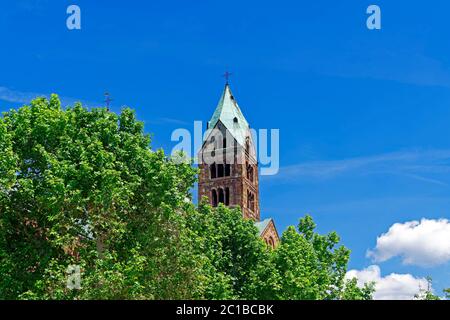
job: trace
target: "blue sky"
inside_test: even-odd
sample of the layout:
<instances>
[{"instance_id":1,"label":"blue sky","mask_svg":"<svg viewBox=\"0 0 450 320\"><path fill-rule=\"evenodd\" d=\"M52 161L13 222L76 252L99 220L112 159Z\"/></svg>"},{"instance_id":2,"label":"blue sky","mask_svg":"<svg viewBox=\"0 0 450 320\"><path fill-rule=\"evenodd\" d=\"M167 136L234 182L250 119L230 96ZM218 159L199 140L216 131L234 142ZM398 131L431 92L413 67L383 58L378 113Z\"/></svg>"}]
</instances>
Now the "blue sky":
<instances>
[{"instance_id":1,"label":"blue sky","mask_svg":"<svg viewBox=\"0 0 450 320\"><path fill-rule=\"evenodd\" d=\"M194 120L209 120L221 94L224 70L232 71L231 88L252 128L280 128L280 153L281 169L279 175L261 177L260 189L262 217L275 217L279 231L294 223L307 212L316 220L320 232L337 231L352 252L350 268L361 270L375 264L380 267L382 278L394 273L413 275L414 279L431 275L437 293L450 286L449 237L431 238L430 232L417 229L411 230L409 244L393 246L394 256L384 261L375 261L365 254L377 246L377 237L387 232L393 224L426 219L450 219L450 29L447 22L450 3L436 0L429 4L406 1L277 1L90 1L0 0L0 111L19 106L36 95L58 93L66 105L80 99L91 107L101 104L104 92L109 91L114 99L112 109L118 112L123 105L132 106L154 136L153 145L169 152L175 144L169 140L173 130L180 127L192 129ZM371 4L379 4L382 14L382 30L371 31L366 28L366 8ZM66 27L66 9L72 3L81 7L82 30L69 31ZM444 255L442 262L424 266L417 263L431 251ZM399 244L404 234L393 233L389 239ZM442 231L449 230L445 220L441 220ZM413 264L402 261L412 256ZM423 247L423 242L435 244L430 247Z\"/></svg>"}]
</instances>

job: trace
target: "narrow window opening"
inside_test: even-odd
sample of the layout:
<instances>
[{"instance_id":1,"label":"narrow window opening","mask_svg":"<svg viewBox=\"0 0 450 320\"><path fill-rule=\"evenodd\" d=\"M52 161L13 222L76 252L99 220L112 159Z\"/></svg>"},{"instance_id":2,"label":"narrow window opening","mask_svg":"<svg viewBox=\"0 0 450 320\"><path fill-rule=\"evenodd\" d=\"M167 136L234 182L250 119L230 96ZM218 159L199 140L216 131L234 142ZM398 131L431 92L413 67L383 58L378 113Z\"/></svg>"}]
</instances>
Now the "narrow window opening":
<instances>
[{"instance_id":1,"label":"narrow window opening","mask_svg":"<svg viewBox=\"0 0 450 320\"><path fill-rule=\"evenodd\" d=\"M249 191L247 193L247 206L250 210L254 212L255 210L255 201L254 194Z\"/></svg>"},{"instance_id":2,"label":"narrow window opening","mask_svg":"<svg viewBox=\"0 0 450 320\"><path fill-rule=\"evenodd\" d=\"M214 162L210 167L210 171L211 179L217 178L216 177L216 165Z\"/></svg>"},{"instance_id":3,"label":"narrow window opening","mask_svg":"<svg viewBox=\"0 0 450 320\"><path fill-rule=\"evenodd\" d=\"M212 190L212 205L213 207L217 207L218 203L217 198L217 194L216 190Z\"/></svg>"},{"instance_id":4,"label":"narrow window opening","mask_svg":"<svg viewBox=\"0 0 450 320\"><path fill-rule=\"evenodd\" d=\"M253 168L247 161L246 164L246 171L247 179L248 179L252 182L253 182L254 174Z\"/></svg>"},{"instance_id":5,"label":"narrow window opening","mask_svg":"<svg viewBox=\"0 0 450 320\"><path fill-rule=\"evenodd\" d=\"M230 202L230 191L228 187L225 190L225 205L227 205L228 206Z\"/></svg>"},{"instance_id":6,"label":"narrow window opening","mask_svg":"<svg viewBox=\"0 0 450 320\"><path fill-rule=\"evenodd\" d=\"M272 248L274 248L275 247L275 243L273 238L271 237L269 237L268 241L268 245Z\"/></svg>"},{"instance_id":7,"label":"narrow window opening","mask_svg":"<svg viewBox=\"0 0 450 320\"><path fill-rule=\"evenodd\" d=\"M227 176L227 177L231 175L231 165L229 164L225 164L225 176Z\"/></svg>"},{"instance_id":8,"label":"narrow window opening","mask_svg":"<svg viewBox=\"0 0 450 320\"><path fill-rule=\"evenodd\" d=\"M217 177L223 177L224 175L224 165L222 164L218 164Z\"/></svg>"},{"instance_id":9,"label":"narrow window opening","mask_svg":"<svg viewBox=\"0 0 450 320\"><path fill-rule=\"evenodd\" d=\"M223 204L225 203L224 196L224 192L222 188L219 188L218 191L218 201L219 203L223 203Z\"/></svg>"}]
</instances>

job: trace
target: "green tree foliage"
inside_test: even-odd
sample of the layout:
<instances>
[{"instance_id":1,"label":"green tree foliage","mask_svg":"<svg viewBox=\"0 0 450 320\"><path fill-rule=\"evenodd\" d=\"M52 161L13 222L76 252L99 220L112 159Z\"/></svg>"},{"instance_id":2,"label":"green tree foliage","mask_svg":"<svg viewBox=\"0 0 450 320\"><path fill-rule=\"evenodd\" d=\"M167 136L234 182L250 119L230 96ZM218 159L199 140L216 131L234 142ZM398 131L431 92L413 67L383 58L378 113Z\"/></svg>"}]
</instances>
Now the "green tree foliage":
<instances>
[{"instance_id":1,"label":"green tree foliage","mask_svg":"<svg viewBox=\"0 0 450 320\"><path fill-rule=\"evenodd\" d=\"M193 210L189 217L189 228L201 239L200 246L194 249L206 256L207 261L205 273L208 279L204 294L206 299L270 299L274 297L278 281L278 275L272 262L272 252L258 236L258 232L252 221L243 219L240 209L230 209L221 205L217 209L213 209L203 202L197 210Z\"/></svg>"},{"instance_id":2,"label":"green tree foliage","mask_svg":"<svg viewBox=\"0 0 450 320\"><path fill-rule=\"evenodd\" d=\"M150 138L143 133L143 123L137 122L131 109L124 109L119 116L100 108L89 111L78 104L72 108L62 109L57 96L53 95L49 101L43 98L36 99L28 106L5 113L0 121L1 171L0 200L0 297L5 298L132 298L195 298L196 292L191 284L196 283L196 260L188 256L191 251L184 248L191 244L182 226L182 217L179 213L194 181L195 172L190 165L176 165L166 159L162 151L152 152L149 146ZM72 264L80 265L83 272L83 288L79 290L67 290L65 283L67 266Z\"/></svg>"},{"instance_id":3,"label":"green tree foliage","mask_svg":"<svg viewBox=\"0 0 450 320\"><path fill-rule=\"evenodd\" d=\"M0 299L372 299L373 285L358 288L356 280L344 281L350 252L344 246L336 247L340 241L336 233L320 235L315 232L315 224L310 216L301 219L297 229L290 227L284 232L279 246L273 251L262 241L253 222L243 219L239 209L213 208L203 203L197 208L190 201L190 189L195 182L196 170L189 164L171 160L161 151L151 151L149 136L143 133L143 124L136 120L134 112L126 108L118 115L101 108L89 110L78 104L63 110L56 95L49 100L40 98L21 108L6 112L0 120ZM73 264L81 269L81 289L67 288L67 268Z\"/></svg>"},{"instance_id":4,"label":"green tree foliage","mask_svg":"<svg viewBox=\"0 0 450 320\"><path fill-rule=\"evenodd\" d=\"M344 288L340 294L340 300L372 300L375 289L375 283L373 282L364 284L364 286L360 287L358 286L356 278L346 280Z\"/></svg>"},{"instance_id":5,"label":"green tree foliage","mask_svg":"<svg viewBox=\"0 0 450 320\"><path fill-rule=\"evenodd\" d=\"M281 279L281 288L279 298L284 299L345 299L349 298L370 299L374 287L370 285L361 289L357 287L355 281L345 284L345 277L350 251L342 246L335 248L340 240L338 235L334 232L324 235L320 235L314 232L316 226L311 217L307 216L300 220L297 231L292 225L283 233L281 243L275 251L275 264Z\"/></svg>"},{"instance_id":6,"label":"green tree foliage","mask_svg":"<svg viewBox=\"0 0 450 320\"><path fill-rule=\"evenodd\" d=\"M334 248L340 238L334 233L322 236L314 232L315 224L310 216L300 219L299 233L292 226L283 234L281 244L274 250L268 247L259 236L258 231L252 221L242 219L242 213L237 209L230 209L222 205L214 209L202 202L197 210L193 210L188 216L188 225L199 245L196 249L198 255L203 253L206 257L203 274L206 280L203 284L204 297L208 299L325 299L371 300L375 284L368 284L362 287L357 286L356 279L344 281L350 251L344 247Z\"/></svg>"}]
</instances>

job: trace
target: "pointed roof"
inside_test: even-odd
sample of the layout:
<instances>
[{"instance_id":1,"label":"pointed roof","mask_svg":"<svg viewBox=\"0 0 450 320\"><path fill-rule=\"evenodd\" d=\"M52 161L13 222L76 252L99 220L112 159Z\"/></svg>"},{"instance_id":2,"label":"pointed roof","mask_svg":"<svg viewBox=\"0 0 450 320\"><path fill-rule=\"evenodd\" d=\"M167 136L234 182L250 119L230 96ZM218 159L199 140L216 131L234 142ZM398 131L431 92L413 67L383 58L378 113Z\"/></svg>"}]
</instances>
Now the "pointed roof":
<instances>
[{"instance_id":1,"label":"pointed roof","mask_svg":"<svg viewBox=\"0 0 450 320\"><path fill-rule=\"evenodd\" d=\"M220 120L223 124L237 141L237 142L243 146L245 145L245 140L249 133L249 125L242 113L234 97L228 84L226 84L223 92L219 102L211 119L208 123L208 128L213 129Z\"/></svg>"},{"instance_id":2,"label":"pointed roof","mask_svg":"<svg viewBox=\"0 0 450 320\"><path fill-rule=\"evenodd\" d=\"M260 237L264 232L268 226L269 224L272 220L273 219L269 218L262 221L258 221L253 224L257 227L257 228L259 232Z\"/></svg>"},{"instance_id":3,"label":"pointed roof","mask_svg":"<svg viewBox=\"0 0 450 320\"><path fill-rule=\"evenodd\" d=\"M273 226L277 239L275 239L278 243L280 240L280 236L275 225L275 222L273 218L267 218L266 220L254 222L254 224L257 228L260 236L262 237L266 231L269 227L269 226Z\"/></svg>"}]
</instances>

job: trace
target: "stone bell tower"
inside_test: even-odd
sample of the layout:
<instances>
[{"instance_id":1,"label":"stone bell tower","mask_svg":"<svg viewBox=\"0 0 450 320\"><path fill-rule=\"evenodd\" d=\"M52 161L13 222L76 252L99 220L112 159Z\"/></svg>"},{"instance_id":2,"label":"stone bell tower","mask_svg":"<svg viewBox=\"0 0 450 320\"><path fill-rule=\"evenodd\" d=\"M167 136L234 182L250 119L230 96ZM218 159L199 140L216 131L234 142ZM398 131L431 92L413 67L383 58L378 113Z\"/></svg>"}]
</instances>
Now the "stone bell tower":
<instances>
[{"instance_id":1,"label":"stone bell tower","mask_svg":"<svg viewBox=\"0 0 450 320\"><path fill-rule=\"evenodd\" d=\"M221 203L227 206L241 208L244 218L250 219L256 222L260 222L259 191L258 166L256 158L255 147L248 123L242 113L227 83L213 115L207 126L207 133L199 154L199 166L200 170L198 187L199 199L205 197L209 199L210 204L214 207Z\"/></svg>"},{"instance_id":2,"label":"stone bell tower","mask_svg":"<svg viewBox=\"0 0 450 320\"><path fill-rule=\"evenodd\" d=\"M249 126L231 91L227 81L219 102L211 119L208 123L204 141L198 155L200 169L198 187L199 200L206 197L214 208L220 203L230 207L240 207L244 218L253 220L260 236L270 248L274 248L280 241L273 218L268 218L262 221L260 217L258 164L256 154L256 149Z\"/></svg>"}]
</instances>

